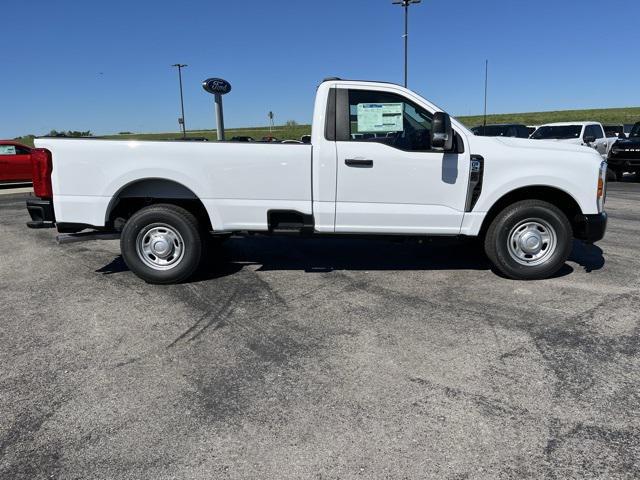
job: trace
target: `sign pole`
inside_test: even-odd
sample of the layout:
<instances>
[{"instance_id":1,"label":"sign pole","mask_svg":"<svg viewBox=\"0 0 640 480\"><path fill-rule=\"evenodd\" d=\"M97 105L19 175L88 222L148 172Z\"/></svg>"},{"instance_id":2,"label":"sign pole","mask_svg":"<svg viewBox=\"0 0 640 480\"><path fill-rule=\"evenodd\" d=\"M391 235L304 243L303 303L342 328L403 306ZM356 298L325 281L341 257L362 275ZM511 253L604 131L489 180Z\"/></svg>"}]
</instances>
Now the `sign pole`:
<instances>
[{"instance_id":1,"label":"sign pole","mask_svg":"<svg viewBox=\"0 0 640 480\"><path fill-rule=\"evenodd\" d=\"M222 95L216 92L214 96L215 100L216 119L217 125L217 141L224 141L225 139L223 111Z\"/></svg>"},{"instance_id":2,"label":"sign pole","mask_svg":"<svg viewBox=\"0 0 640 480\"><path fill-rule=\"evenodd\" d=\"M214 95L217 130L217 141L224 141L225 137L222 96L230 92L231 90L231 84L224 79L216 78L209 78L202 82L203 89L207 92Z\"/></svg>"}]
</instances>

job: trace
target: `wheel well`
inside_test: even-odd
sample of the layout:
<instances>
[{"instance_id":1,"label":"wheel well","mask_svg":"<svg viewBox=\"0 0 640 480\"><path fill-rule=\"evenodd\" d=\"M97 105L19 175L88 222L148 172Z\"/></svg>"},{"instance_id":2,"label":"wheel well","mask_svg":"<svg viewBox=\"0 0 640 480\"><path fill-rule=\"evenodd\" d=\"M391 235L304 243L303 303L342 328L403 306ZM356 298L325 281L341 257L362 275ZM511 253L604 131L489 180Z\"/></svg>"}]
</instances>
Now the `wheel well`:
<instances>
[{"instance_id":1,"label":"wheel well","mask_svg":"<svg viewBox=\"0 0 640 480\"><path fill-rule=\"evenodd\" d=\"M150 205L164 203L180 206L193 214L204 227L211 231L212 227L209 215L203 203L190 189L179 183L170 180L150 178L136 181L125 186L114 196L109 205L105 220L108 227L120 230L126 220L139 210Z\"/></svg>"},{"instance_id":2,"label":"wheel well","mask_svg":"<svg viewBox=\"0 0 640 480\"><path fill-rule=\"evenodd\" d=\"M580 207L572 196L561 190L553 187L545 186L531 186L517 189L506 194L502 197L491 207L484 220L481 228L480 235L483 236L495 217L505 208L509 205L522 200L529 200L534 199L548 202L559 208L567 217L572 227L575 231L578 224L581 211Z\"/></svg>"}]
</instances>

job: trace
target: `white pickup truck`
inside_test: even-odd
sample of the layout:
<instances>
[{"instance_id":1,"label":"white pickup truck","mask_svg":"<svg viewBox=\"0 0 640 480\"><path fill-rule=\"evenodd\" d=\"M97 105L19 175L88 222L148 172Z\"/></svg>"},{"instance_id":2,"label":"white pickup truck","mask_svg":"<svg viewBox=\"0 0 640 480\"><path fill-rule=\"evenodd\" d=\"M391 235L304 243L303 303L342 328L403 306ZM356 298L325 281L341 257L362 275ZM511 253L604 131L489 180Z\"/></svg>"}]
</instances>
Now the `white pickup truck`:
<instances>
[{"instance_id":1,"label":"white pickup truck","mask_svg":"<svg viewBox=\"0 0 640 480\"><path fill-rule=\"evenodd\" d=\"M123 258L133 272L150 283L173 283L187 280L197 269L211 236L248 233L311 235L346 235L457 236L482 237L488 257L503 274L513 279L537 279L551 276L561 268L571 252L573 237L592 243L604 237L607 218L604 208L606 164L592 148L514 138L479 137L431 103L404 87L388 83L327 79L317 89L310 144L154 141L37 138L33 157L35 198L27 202L32 228L53 227L69 235L87 228L119 236Z\"/></svg>"},{"instance_id":2,"label":"white pickup truck","mask_svg":"<svg viewBox=\"0 0 640 480\"><path fill-rule=\"evenodd\" d=\"M559 122L539 126L532 134L529 138L537 140L551 140L565 143L590 147L594 149L606 160L613 145L617 140L617 137L607 137L602 124L597 122Z\"/></svg>"}]
</instances>

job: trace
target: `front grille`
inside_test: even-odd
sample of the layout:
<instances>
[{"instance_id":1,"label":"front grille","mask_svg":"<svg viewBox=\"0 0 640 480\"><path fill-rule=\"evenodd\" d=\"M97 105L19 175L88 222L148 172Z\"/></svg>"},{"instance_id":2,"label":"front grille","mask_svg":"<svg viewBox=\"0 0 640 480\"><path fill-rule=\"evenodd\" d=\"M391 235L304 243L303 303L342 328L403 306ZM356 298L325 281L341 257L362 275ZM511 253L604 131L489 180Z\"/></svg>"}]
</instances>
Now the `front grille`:
<instances>
[{"instance_id":1,"label":"front grille","mask_svg":"<svg viewBox=\"0 0 640 480\"><path fill-rule=\"evenodd\" d=\"M626 148L620 148L614 147L611 152L611 157L614 159L626 160L627 159L640 159L640 147Z\"/></svg>"}]
</instances>

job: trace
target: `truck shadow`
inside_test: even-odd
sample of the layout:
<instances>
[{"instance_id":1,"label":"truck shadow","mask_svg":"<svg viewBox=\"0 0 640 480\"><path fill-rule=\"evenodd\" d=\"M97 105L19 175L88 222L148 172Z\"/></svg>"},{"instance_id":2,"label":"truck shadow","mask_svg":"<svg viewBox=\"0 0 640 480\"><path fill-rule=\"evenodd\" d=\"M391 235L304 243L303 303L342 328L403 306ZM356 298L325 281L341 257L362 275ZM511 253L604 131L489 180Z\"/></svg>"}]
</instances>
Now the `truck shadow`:
<instances>
[{"instance_id":1,"label":"truck shadow","mask_svg":"<svg viewBox=\"0 0 640 480\"><path fill-rule=\"evenodd\" d=\"M239 237L230 239L215 250L211 251L202 269L192 278L191 282L206 281L235 274L247 266L259 266L257 271L300 270L309 273L322 273L344 270L364 271L407 270L490 270L501 276L492 266L484 254L481 243L473 240L439 239L424 242L382 239L351 239L329 238L325 239L281 237ZM569 260L578 264L587 272L601 269L606 262L599 247L576 241ZM129 271L121 256L117 256L113 261L95 271L106 275ZM574 268L567 264L553 277L562 277L573 272Z\"/></svg>"},{"instance_id":2,"label":"truck shadow","mask_svg":"<svg viewBox=\"0 0 640 480\"><path fill-rule=\"evenodd\" d=\"M601 248L594 244L589 245L579 241L574 241L573 249L571 254L569 260L574 262L581 266L588 273L601 269L605 264L605 259L603 255L603 251Z\"/></svg>"}]
</instances>

